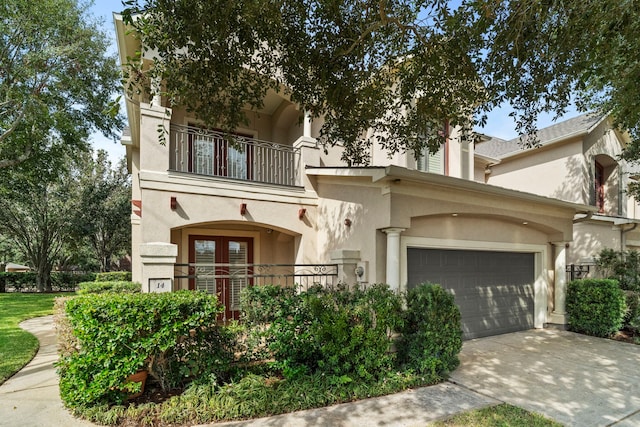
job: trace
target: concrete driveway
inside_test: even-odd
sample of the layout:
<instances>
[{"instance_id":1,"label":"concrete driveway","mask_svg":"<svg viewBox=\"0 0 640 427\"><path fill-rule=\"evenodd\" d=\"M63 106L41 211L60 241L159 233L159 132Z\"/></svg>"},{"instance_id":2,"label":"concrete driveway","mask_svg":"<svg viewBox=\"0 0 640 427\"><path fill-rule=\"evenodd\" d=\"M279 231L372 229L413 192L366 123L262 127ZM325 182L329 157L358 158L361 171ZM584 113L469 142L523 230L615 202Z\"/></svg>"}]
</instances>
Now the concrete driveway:
<instances>
[{"instance_id":1,"label":"concrete driveway","mask_svg":"<svg viewBox=\"0 0 640 427\"><path fill-rule=\"evenodd\" d=\"M533 411L537 412L568 426L640 426L640 346L591 337L564 331L545 329L527 331L472 340L464 342L460 356L461 366L450 376L450 381L486 396Z\"/></svg>"}]
</instances>

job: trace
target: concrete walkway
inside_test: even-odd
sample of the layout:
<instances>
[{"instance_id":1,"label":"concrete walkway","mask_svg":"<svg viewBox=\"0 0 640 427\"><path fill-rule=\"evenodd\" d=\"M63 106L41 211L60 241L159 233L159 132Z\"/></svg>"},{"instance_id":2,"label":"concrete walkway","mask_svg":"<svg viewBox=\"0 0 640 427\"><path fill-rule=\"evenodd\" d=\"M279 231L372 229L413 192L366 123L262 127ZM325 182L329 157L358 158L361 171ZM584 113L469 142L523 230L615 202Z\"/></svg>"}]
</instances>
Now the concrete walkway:
<instances>
[{"instance_id":1,"label":"concrete walkway","mask_svg":"<svg viewBox=\"0 0 640 427\"><path fill-rule=\"evenodd\" d=\"M288 427L311 426L367 427L372 426L425 426L428 422L460 412L505 402L545 415L568 426L612 426L621 427L640 426L640 346L555 330L532 330L464 342L460 356L461 365L451 376L450 382L382 397L255 420L214 424L210 426L284 426ZM0 426L90 426L94 424L73 418L63 407L59 397L58 381L53 364L57 358L52 315L23 322L21 326L39 339L41 348L35 358L23 369L0 387Z\"/></svg>"},{"instance_id":2,"label":"concrete walkway","mask_svg":"<svg viewBox=\"0 0 640 427\"><path fill-rule=\"evenodd\" d=\"M473 340L465 342L460 357L461 365L451 376L450 381L489 397L536 412L569 426L640 426L640 346L556 330L545 329L527 331Z\"/></svg>"}]
</instances>

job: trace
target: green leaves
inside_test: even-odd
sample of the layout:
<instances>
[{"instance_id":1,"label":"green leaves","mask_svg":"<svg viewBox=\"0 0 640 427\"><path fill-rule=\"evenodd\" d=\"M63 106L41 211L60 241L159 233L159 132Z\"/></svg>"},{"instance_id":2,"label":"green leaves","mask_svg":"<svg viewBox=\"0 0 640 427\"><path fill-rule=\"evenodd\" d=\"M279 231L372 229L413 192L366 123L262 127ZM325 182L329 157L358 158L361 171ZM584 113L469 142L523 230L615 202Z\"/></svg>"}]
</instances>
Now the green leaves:
<instances>
[{"instance_id":1,"label":"green leaves","mask_svg":"<svg viewBox=\"0 0 640 427\"><path fill-rule=\"evenodd\" d=\"M105 114L112 97L118 89L119 71L114 57L107 57L108 38L98 30L98 25L86 13L86 9L75 0L44 0L35 2L27 0L6 0L0 7L0 119L0 168L16 165L33 156L48 152L55 147L67 153L86 148L87 137L95 129L109 136L114 136L122 121L121 116Z\"/></svg>"},{"instance_id":2,"label":"green leaves","mask_svg":"<svg viewBox=\"0 0 640 427\"><path fill-rule=\"evenodd\" d=\"M67 406L73 407L103 403L120 403L125 397L122 391L126 377L141 369L148 369L150 374L164 388L171 388L181 383L188 377L224 371L233 357L229 352L229 334L219 328L215 321L222 308L215 296L187 291L161 294L119 294L109 293L80 296L66 302L66 312L80 347L79 351L61 359L59 364L61 396ZM184 363L188 354L190 363Z\"/></svg>"},{"instance_id":3,"label":"green leaves","mask_svg":"<svg viewBox=\"0 0 640 427\"><path fill-rule=\"evenodd\" d=\"M566 306L569 328L573 331L599 337L607 337L616 332L622 327L627 308L624 293L620 288L617 281L608 279L586 279L572 281L567 285Z\"/></svg>"}]
</instances>

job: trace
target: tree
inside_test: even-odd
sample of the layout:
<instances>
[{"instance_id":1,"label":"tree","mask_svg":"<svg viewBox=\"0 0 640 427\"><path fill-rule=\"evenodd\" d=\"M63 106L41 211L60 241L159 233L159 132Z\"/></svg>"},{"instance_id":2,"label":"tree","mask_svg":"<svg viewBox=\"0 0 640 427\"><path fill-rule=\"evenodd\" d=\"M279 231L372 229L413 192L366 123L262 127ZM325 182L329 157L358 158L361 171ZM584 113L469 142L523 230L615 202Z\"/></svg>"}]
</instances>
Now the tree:
<instances>
[{"instance_id":1,"label":"tree","mask_svg":"<svg viewBox=\"0 0 640 427\"><path fill-rule=\"evenodd\" d=\"M443 132L427 132L440 127L443 120L463 127L465 136L473 125L486 123L486 112L503 103L511 103L518 132L532 135L539 112L554 112L560 117L573 99L581 110L593 109L613 113L618 125L629 131L635 141L627 151L629 159L640 159L639 51L640 9L635 1L485 0L398 0L258 0L229 2L201 0L178 2L162 0L126 0L124 16L142 40L143 46L155 55L152 67L132 59L128 91L157 91L151 81L163 81L162 93L173 104L185 105L209 126L220 126L230 131L247 119L241 111L245 104L258 111L268 89L284 92L314 117L324 117L320 140L325 144L344 143L343 159L352 164L367 164L367 148L376 141L392 153L429 147L433 152L445 140ZM523 138L524 145L536 144L535 136Z\"/></svg>"},{"instance_id":2,"label":"tree","mask_svg":"<svg viewBox=\"0 0 640 427\"><path fill-rule=\"evenodd\" d=\"M0 169L16 165L56 144L69 152L84 148L90 132L97 129L107 136L114 136L122 120L117 114L106 114L113 102L112 96L119 88L119 71L115 59L106 55L109 43L106 35L99 31L96 23L87 13L87 5L79 4L77 0L4 0L0 6Z\"/></svg>"},{"instance_id":3,"label":"tree","mask_svg":"<svg viewBox=\"0 0 640 427\"><path fill-rule=\"evenodd\" d=\"M6 238L11 239L35 271L37 288L40 292L51 289L50 274L57 258L71 234L72 225L70 220L79 206L74 193L76 186L70 167L70 158L61 153L47 153L47 155L33 156L11 168L0 169L0 233Z\"/></svg>"},{"instance_id":4,"label":"tree","mask_svg":"<svg viewBox=\"0 0 640 427\"><path fill-rule=\"evenodd\" d=\"M101 271L110 271L113 256L126 254L131 245L131 227L130 220L131 204L130 200L131 184L125 159L121 160L114 170L106 152L98 149L94 160L91 155L85 157L80 170L79 183L79 199L82 207L74 221L76 241L87 242L100 266Z\"/></svg>"}]
</instances>

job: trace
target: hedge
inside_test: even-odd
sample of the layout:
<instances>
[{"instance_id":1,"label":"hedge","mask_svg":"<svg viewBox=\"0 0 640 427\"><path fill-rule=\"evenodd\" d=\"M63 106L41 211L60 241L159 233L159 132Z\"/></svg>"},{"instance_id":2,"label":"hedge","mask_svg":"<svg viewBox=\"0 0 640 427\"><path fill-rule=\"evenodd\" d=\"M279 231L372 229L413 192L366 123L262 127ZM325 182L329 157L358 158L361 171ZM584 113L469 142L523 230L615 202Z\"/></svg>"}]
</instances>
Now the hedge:
<instances>
[{"instance_id":1,"label":"hedge","mask_svg":"<svg viewBox=\"0 0 640 427\"><path fill-rule=\"evenodd\" d=\"M94 281L92 282L83 282L78 284L78 294L95 294L112 292L111 293L141 293L141 284L137 282L125 281Z\"/></svg>"},{"instance_id":2,"label":"hedge","mask_svg":"<svg viewBox=\"0 0 640 427\"><path fill-rule=\"evenodd\" d=\"M575 332L600 337L608 337L622 328L627 309L625 301L625 295L616 280L608 279L585 279L572 281L567 285L566 300L566 308L568 320L568 328Z\"/></svg>"},{"instance_id":3,"label":"hedge","mask_svg":"<svg viewBox=\"0 0 640 427\"><path fill-rule=\"evenodd\" d=\"M16 292L20 292L26 290L36 290L36 272L0 272L0 292L6 292L7 288L12 288ZM95 280L95 273L83 273L61 272L55 271L51 273L51 282L53 290L62 291L74 291L79 283Z\"/></svg>"},{"instance_id":4,"label":"hedge","mask_svg":"<svg viewBox=\"0 0 640 427\"><path fill-rule=\"evenodd\" d=\"M438 285L425 283L409 290L406 297L406 306L400 331L402 335L397 345L399 361L404 364L405 368L436 377L444 378L459 365L458 355L462 346L461 314L453 296Z\"/></svg>"},{"instance_id":5,"label":"hedge","mask_svg":"<svg viewBox=\"0 0 640 427\"><path fill-rule=\"evenodd\" d=\"M95 281L99 282L116 281L124 282L132 280L132 273L128 271L113 271L109 272L101 272L96 274Z\"/></svg>"},{"instance_id":6,"label":"hedge","mask_svg":"<svg viewBox=\"0 0 640 427\"><path fill-rule=\"evenodd\" d=\"M121 294L109 293L84 295L69 299L65 305L65 311L76 338L79 350L61 358L58 364L60 379L60 391L63 402L70 408L122 402L132 390L125 378L139 370L147 369L150 375L165 389L170 389L193 377L226 372L233 354L229 351L231 340L225 329L216 325L216 318L223 309L214 295L188 291L170 293L154 294Z\"/></svg>"}]
</instances>

